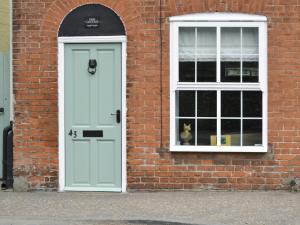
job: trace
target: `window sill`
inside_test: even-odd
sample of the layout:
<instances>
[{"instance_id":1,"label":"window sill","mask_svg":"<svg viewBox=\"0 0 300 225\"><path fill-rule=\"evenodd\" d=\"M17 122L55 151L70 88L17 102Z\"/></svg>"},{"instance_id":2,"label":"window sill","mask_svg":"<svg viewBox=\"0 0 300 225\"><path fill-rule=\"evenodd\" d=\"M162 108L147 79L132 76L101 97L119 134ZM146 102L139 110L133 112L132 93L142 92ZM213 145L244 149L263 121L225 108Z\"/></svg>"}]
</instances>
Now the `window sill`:
<instances>
[{"instance_id":1,"label":"window sill","mask_svg":"<svg viewBox=\"0 0 300 225\"><path fill-rule=\"evenodd\" d=\"M267 152L267 147L263 146L243 146L245 147L237 146L170 146L170 152L216 152L220 153L225 152L230 152L235 153L233 152L240 153L263 153Z\"/></svg>"}]
</instances>

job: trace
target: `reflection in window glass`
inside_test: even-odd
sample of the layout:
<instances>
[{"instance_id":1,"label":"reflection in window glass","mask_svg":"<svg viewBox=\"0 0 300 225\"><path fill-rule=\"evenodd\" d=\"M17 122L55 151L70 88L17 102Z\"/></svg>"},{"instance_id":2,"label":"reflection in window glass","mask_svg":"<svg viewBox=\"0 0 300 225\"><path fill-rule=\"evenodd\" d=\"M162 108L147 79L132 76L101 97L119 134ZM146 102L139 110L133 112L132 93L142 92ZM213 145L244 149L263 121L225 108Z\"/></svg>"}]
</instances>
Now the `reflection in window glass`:
<instances>
[{"instance_id":1,"label":"reflection in window glass","mask_svg":"<svg viewBox=\"0 0 300 225\"><path fill-rule=\"evenodd\" d=\"M260 91L243 91L243 117L262 117L262 92Z\"/></svg>"},{"instance_id":2,"label":"reflection in window glass","mask_svg":"<svg viewBox=\"0 0 300 225\"><path fill-rule=\"evenodd\" d=\"M216 145L216 130L217 120L215 119L198 119L197 124L197 145Z\"/></svg>"},{"instance_id":3,"label":"reflection in window glass","mask_svg":"<svg viewBox=\"0 0 300 225\"><path fill-rule=\"evenodd\" d=\"M240 98L240 91L222 91L221 94L221 116L224 117L239 117L241 116L240 103L241 105Z\"/></svg>"},{"instance_id":4,"label":"reflection in window glass","mask_svg":"<svg viewBox=\"0 0 300 225\"><path fill-rule=\"evenodd\" d=\"M179 62L179 82L194 82L195 80L195 62Z\"/></svg>"},{"instance_id":5,"label":"reflection in window glass","mask_svg":"<svg viewBox=\"0 0 300 225\"><path fill-rule=\"evenodd\" d=\"M243 77L242 75L243 80L241 81L246 82L258 82L258 75L259 73L258 62L252 61L243 61Z\"/></svg>"},{"instance_id":6,"label":"reflection in window glass","mask_svg":"<svg viewBox=\"0 0 300 225\"><path fill-rule=\"evenodd\" d=\"M222 59L221 66L221 82L240 82L241 72L241 65L240 61L236 62L230 61L223 61L223 57Z\"/></svg>"},{"instance_id":7,"label":"reflection in window glass","mask_svg":"<svg viewBox=\"0 0 300 225\"><path fill-rule=\"evenodd\" d=\"M222 119L221 122L221 145L234 146L240 146L240 138L241 140L240 133L241 132L240 125L240 119Z\"/></svg>"},{"instance_id":8,"label":"reflection in window glass","mask_svg":"<svg viewBox=\"0 0 300 225\"><path fill-rule=\"evenodd\" d=\"M197 94L197 107L198 117L216 117L217 113L217 95L216 91L198 91Z\"/></svg>"},{"instance_id":9,"label":"reflection in window glass","mask_svg":"<svg viewBox=\"0 0 300 225\"><path fill-rule=\"evenodd\" d=\"M258 76L259 72L258 55L259 51L258 50L258 28L254 28L248 27L250 28L242 28L242 50L243 70L242 69L243 74L242 81L245 82L257 82L259 81Z\"/></svg>"},{"instance_id":10,"label":"reflection in window glass","mask_svg":"<svg viewBox=\"0 0 300 225\"><path fill-rule=\"evenodd\" d=\"M195 91L178 91L177 94L178 92L179 110L179 117L195 117Z\"/></svg>"},{"instance_id":11,"label":"reflection in window glass","mask_svg":"<svg viewBox=\"0 0 300 225\"><path fill-rule=\"evenodd\" d=\"M216 61L210 62L209 61L205 62L199 62L198 60L197 65L197 82L215 82L216 80Z\"/></svg>"},{"instance_id":12,"label":"reflection in window glass","mask_svg":"<svg viewBox=\"0 0 300 225\"><path fill-rule=\"evenodd\" d=\"M241 58L241 28L232 28L228 27L230 28L221 28L221 82L240 82L241 70L241 62L240 64Z\"/></svg>"},{"instance_id":13,"label":"reflection in window glass","mask_svg":"<svg viewBox=\"0 0 300 225\"><path fill-rule=\"evenodd\" d=\"M262 120L251 119L251 120L244 119L243 122L243 146L258 146L262 145Z\"/></svg>"}]
</instances>

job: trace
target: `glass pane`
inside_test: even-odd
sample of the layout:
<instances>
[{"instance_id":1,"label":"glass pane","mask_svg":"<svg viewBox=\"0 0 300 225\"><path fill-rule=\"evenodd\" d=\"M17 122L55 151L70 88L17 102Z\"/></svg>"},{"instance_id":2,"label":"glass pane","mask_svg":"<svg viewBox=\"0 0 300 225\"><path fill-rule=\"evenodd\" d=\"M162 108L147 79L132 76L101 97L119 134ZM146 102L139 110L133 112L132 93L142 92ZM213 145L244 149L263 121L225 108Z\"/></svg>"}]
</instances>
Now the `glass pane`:
<instances>
[{"instance_id":1,"label":"glass pane","mask_svg":"<svg viewBox=\"0 0 300 225\"><path fill-rule=\"evenodd\" d=\"M198 91L197 94L197 111L198 117L216 117L217 113L217 100L216 102L217 96L216 91Z\"/></svg>"},{"instance_id":2,"label":"glass pane","mask_svg":"<svg viewBox=\"0 0 300 225\"><path fill-rule=\"evenodd\" d=\"M197 82L215 82L216 80L216 28L212 28L206 27L208 28L197 28Z\"/></svg>"},{"instance_id":3,"label":"glass pane","mask_svg":"<svg viewBox=\"0 0 300 225\"><path fill-rule=\"evenodd\" d=\"M236 146L240 146L240 124L241 120L239 119L222 119L221 122L221 145Z\"/></svg>"},{"instance_id":4,"label":"glass pane","mask_svg":"<svg viewBox=\"0 0 300 225\"><path fill-rule=\"evenodd\" d=\"M262 120L256 120L250 119L252 120L243 120L243 146L261 146L262 144Z\"/></svg>"},{"instance_id":5,"label":"glass pane","mask_svg":"<svg viewBox=\"0 0 300 225\"><path fill-rule=\"evenodd\" d=\"M191 119L177 119L176 122L176 145L195 145L195 120Z\"/></svg>"},{"instance_id":6,"label":"glass pane","mask_svg":"<svg viewBox=\"0 0 300 225\"><path fill-rule=\"evenodd\" d=\"M179 28L179 81L182 82L195 82L195 63L196 45L195 36L196 28L186 27L183 27Z\"/></svg>"},{"instance_id":7,"label":"glass pane","mask_svg":"<svg viewBox=\"0 0 300 225\"><path fill-rule=\"evenodd\" d=\"M216 145L216 128L217 120L215 119L198 119L197 123L197 145Z\"/></svg>"},{"instance_id":8,"label":"glass pane","mask_svg":"<svg viewBox=\"0 0 300 225\"><path fill-rule=\"evenodd\" d=\"M243 54L257 54L259 53L258 46L258 28L253 28L250 27L246 28L242 28L242 34L243 32L242 39L242 50Z\"/></svg>"},{"instance_id":9,"label":"glass pane","mask_svg":"<svg viewBox=\"0 0 300 225\"><path fill-rule=\"evenodd\" d=\"M262 117L262 92L258 91L244 91L243 94L243 117Z\"/></svg>"},{"instance_id":10,"label":"glass pane","mask_svg":"<svg viewBox=\"0 0 300 225\"><path fill-rule=\"evenodd\" d=\"M221 82L240 82L241 70L241 62L240 64L241 58L241 28L221 28Z\"/></svg>"},{"instance_id":11,"label":"glass pane","mask_svg":"<svg viewBox=\"0 0 300 225\"><path fill-rule=\"evenodd\" d=\"M195 63L194 61L192 62L179 62L179 82L195 82Z\"/></svg>"},{"instance_id":12,"label":"glass pane","mask_svg":"<svg viewBox=\"0 0 300 225\"><path fill-rule=\"evenodd\" d=\"M240 91L222 91L221 94L221 116L224 117L239 117L241 116L240 105L241 104L240 99Z\"/></svg>"},{"instance_id":13,"label":"glass pane","mask_svg":"<svg viewBox=\"0 0 300 225\"><path fill-rule=\"evenodd\" d=\"M178 101L176 105L178 106L178 110L179 114L177 114L177 116L182 117L195 117L195 91L177 91L177 101Z\"/></svg>"},{"instance_id":14,"label":"glass pane","mask_svg":"<svg viewBox=\"0 0 300 225\"><path fill-rule=\"evenodd\" d=\"M200 62L198 60L197 65L197 82L216 82L216 61L212 61Z\"/></svg>"},{"instance_id":15,"label":"glass pane","mask_svg":"<svg viewBox=\"0 0 300 225\"><path fill-rule=\"evenodd\" d=\"M179 61L194 61L195 57L196 44L195 37L196 28L190 27L180 27L179 30Z\"/></svg>"},{"instance_id":16,"label":"glass pane","mask_svg":"<svg viewBox=\"0 0 300 225\"><path fill-rule=\"evenodd\" d=\"M224 59L223 57L221 60L221 82L240 82L241 70L241 65L240 61L235 62L233 61L223 61Z\"/></svg>"},{"instance_id":17,"label":"glass pane","mask_svg":"<svg viewBox=\"0 0 300 225\"><path fill-rule=\"evenodd\" d=\"M258 28L253 28L249 27L251 28L242 28L242 48L243 68L243 76L242 81L245 82L258 82L259 70L258 71L259 66L258 59L259 50L258 41Z\"/></svg>"},{"instance_id":18,"label":"glass pane","mask_svg":"<svg viewBox=\"0 0 300 225\"><path fill-rule=\"evenodd\" d=\"M258 78L259 73L258 62L256 61L243 61L243 72L242 81L245 82L258 82L259 79Z\"/></svg>"},{"instance_id":19,"label":"glass pane","mask_svg":"<svg viewBox=\"0 0 300 225\"><path fill-rule=\"evenodd\" d=\"M226 61L233 61L229 59L238 59L240 58L241 50L241 39L240 41L241 35L241 28L230 28L225 27L227 28L221 28L221 55L225 57L226 59Z\"/></svg>"},{"instance_id":20,"label":"glass pane","mask_svg":"<svg viewBox=\"0 0 300 225\"><path fill-rule=\"evenodd\" d=\"M201 56L209 56L205 58L203 59L205 59L209 57L212 59L215 59L216 57L216 28L208 27L203 27L201 28L197 28L197 54L201 59Z\"/></svg>"}]
</instances>

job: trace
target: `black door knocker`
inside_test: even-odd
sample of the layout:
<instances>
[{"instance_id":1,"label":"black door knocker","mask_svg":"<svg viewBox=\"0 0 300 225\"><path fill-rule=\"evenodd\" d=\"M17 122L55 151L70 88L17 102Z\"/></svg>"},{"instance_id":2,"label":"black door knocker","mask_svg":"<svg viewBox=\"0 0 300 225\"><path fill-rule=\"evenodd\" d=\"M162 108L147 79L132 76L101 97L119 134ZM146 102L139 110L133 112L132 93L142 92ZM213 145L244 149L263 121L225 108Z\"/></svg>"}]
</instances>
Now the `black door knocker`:
<instances>
[{"instance_id":1,"label":"black door knocker","mask_svg":"<svg viewBox=\"0 0 300 225\"><path fill-rule=\"evenodd\" d=\"M89 61L88 68L88 72L93 75L94 74L96 73L97 61L94 59L90 59Z\"/></svg>"}]
</instances>

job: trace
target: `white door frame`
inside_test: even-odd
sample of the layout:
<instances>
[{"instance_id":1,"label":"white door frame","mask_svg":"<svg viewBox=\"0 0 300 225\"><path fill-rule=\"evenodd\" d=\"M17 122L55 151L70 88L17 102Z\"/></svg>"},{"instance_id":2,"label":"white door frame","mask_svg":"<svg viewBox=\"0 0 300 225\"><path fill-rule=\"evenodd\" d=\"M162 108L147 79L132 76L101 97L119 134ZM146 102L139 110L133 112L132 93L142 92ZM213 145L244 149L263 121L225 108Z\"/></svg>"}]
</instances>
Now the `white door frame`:
<instances>
[{"instance_id":1,"label":"white door frame","mask_svg":"<svg viewBox=\"0 0 300 225\"><path fill-rule=\"evenodd\" d=\"M64 111L64 45L67 43L80 43L78 44L87 43L121 43L122 45L122 92L121 90L122 96L122 121L122 133L121 137L122 159L121 165L122 171L122 186L121 188L122 192L126 192L127 184L127 167L126 169L127 156L126 145L127 147L126 128L126 117L127 113L126 92L126 78L127 40L126 36L85 36L81 37L58 37L58 101L59 123L59 129L58 133L59 141L59 191L65 191L65 144ZM88 191L81 188L77 191Z\"/></svg>"}]
</instances>

